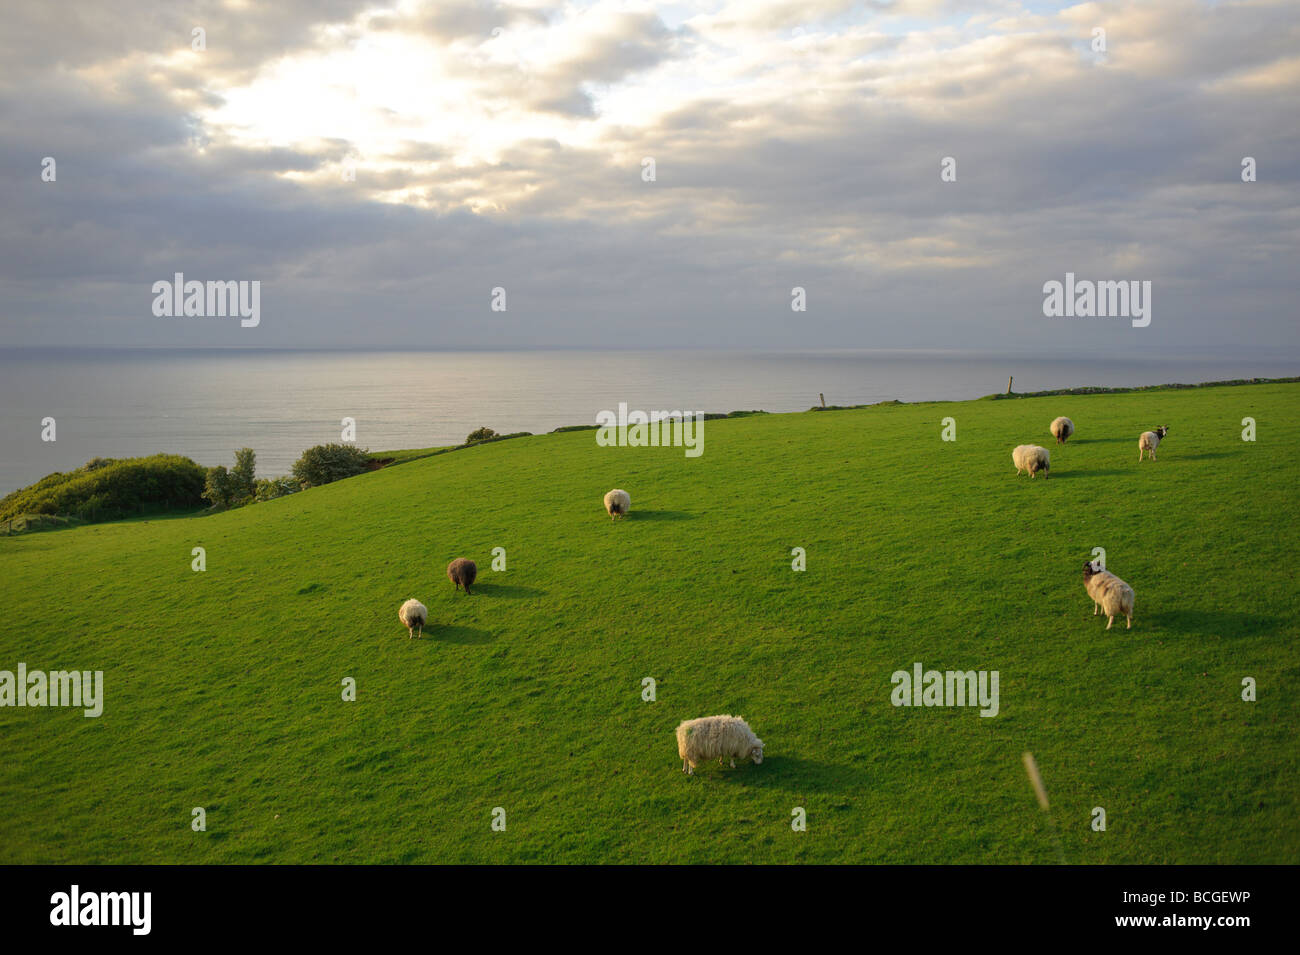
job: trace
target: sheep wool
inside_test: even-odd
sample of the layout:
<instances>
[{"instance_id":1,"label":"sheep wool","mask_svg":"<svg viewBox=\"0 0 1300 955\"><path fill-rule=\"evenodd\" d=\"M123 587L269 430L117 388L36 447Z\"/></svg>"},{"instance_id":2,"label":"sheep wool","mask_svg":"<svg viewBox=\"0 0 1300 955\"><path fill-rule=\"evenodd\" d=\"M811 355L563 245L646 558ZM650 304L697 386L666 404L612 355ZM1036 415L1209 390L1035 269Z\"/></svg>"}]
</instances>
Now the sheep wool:
<instances>
[{"instance_id":1,"label":"sheep wool","mask_svg":"<svg viewBox=\"0 0 1300 955\"><path fill-rule=\"evenodd\" d=\"M676 729L679 754L683 761L682 772L693 775L695 767L706 761L717 759L720 765L729 759L731 766L735 768L735 760L749 758L757 765L762 763L764 744L755 734L743 718L729 715L719 715L683 721Z\"/></svg>"},{"instance_id":2,"label":"sheep wool","mask_svg":"<svg viewBox=\"0 0 1300 955\"><path fill-rule=\"evenodd\" d=\"M466 594L471 594L470 587L476 579L477 569L474 561L464 558L457 558L450 562L447 568L447 576L453 583L458 591L463 587Z\"/></svg>"},{"instance_id":3,"label":"sheep wool","mask_svg":"<svg viewBox=\"0 0 1300 955\"><path fill-rule=\"evenodd\" d=\"M613 489L606 493L603 500L604 506L612 521L616 518L626 516L630 508L630 495L623 489Z\"/></svg>"},{"instance_id":4,"label":"sheep wool","mask_svg":"<svg viewBox=\"0 0 1300 955\"><path fill-rule=\"evenodd\" d=\"M1013 462L1017 469L1017 476L1022 471L1027 471L1032 479L1039 470L1043 471L1046 478L1050 477L1050 455L1047 449L1040 446L1028 445L1020 445L1013 450Z\"/></svg>"},{"instance_id":5,"label":"sheep wool","mask_svg":"<svg viewBox=\"0 0 1300 955\"><path fill-rule=\"evenodd\" d=\"M1148 453L1152 461L1156 460L1155 450L1170 430L1168 426L1163 426L1153 431L1149 431L1142 433L1139 439L1139 462L1142 461L1144 453Z\"/></svg>"},{"instance_id":6,"label":"sheep wool","mask_svg":"<svg viewBox=\"0 0 1300 955\"><path fill-rule=\"evenodd\" d=\"M1087 593L1094 600L1094 616L1101 612L1108 616L1108 623L1106 629L1110 629L1116 615L1125 615L1127 622L1127 628L1131 628L1135 597L1133 589L1125 582L1112 573L1100 569L1097 563L1090 561L1084 563L1084 582Z\"/></svg>"},{"instance_id":7,"label":"sheep wool","mask_svg":"<svg viewBox=\"0 0 1300 955\"><path fill-rule=\"evenodd\" d=\"M427 621L428 615L427 608L417 600L412 598L404 602L399 609L399 619L408 629L409 638L422 636L422 629Z\"/></svg>"},{"instance_id":8,"label":"sheep wool","mask_svg":"<svg viewBox=\"0 0 1300 955\"><path fill-rule=\"evenodd\" d=\"M1058 417L1052 421L1049 429L1056 441L1058 445L1063 444L1074 434L1075 429L1071 419L1064 417Z\"/></svg>"}]
</instances>

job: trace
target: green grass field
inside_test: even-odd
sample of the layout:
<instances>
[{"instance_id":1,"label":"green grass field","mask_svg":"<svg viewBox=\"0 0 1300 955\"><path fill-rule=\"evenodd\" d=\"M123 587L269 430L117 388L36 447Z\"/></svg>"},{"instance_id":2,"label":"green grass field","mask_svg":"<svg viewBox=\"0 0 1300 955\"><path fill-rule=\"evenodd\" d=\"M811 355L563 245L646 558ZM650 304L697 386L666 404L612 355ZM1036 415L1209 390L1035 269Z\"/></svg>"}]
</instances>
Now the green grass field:
<instances>
[{"instance_id":1,"label":"green grass field","mask_svg":"<svg viewBox=\"0 0 1300 955\"><path fill-rule=\"evenodd\" d=\"M688 460L679 449L598 448L590 431L515 439L417 460L278 500L210 516L99 525L0 539L0 669L103 669L105 712L97 720L70 709L0 708L0 862L703 862L1056 863L1058 850L1020 762L1029 749L1040 765L1069 863L1288 863L1300 856L1296 498L1300 483L1300 384L1277 384L1162 392L909 405L707 421L704 456ZM672 730L681 719L725 712L744 715L767 745L765 763L682 775ZM927 668L1000 671L1000 715L982 719L975 708L894 708L890 675L919 661ZM1137 593L1133 630L1093 617L1080 570L1096 546ZM1019 442L1052 448L1051 480L1016 477L1009 452ZM481 584L473 597L453 592L443 568L456 555L478 560ZM431 609L423 641L410 641L395 612L412 595ZM1162 423L1173 426L1154 463L1137 464L1137 434ZM612 486L631 492L632 516L612 525L600 503ZM1046 428L1059 413L1074 418L1078 435L1058 450ZM806 548L807 572L791 571L792 547ZM191 831L191 808L207 810L207 832ZM1241 700L1243 677L1258 681L1258 702ZM957 441L940 441L942 418L956 419ZM807 809L808 831L791 831L793 808ZM1241 440L1244 416L1257 419L1258 441ZM507 571L491 571L492 548L506 548ZM193 547L206 548L207 571L191 571ZM1093 807L1106 809L1107 831L1089 828ZM345 677L357 680L357 702L340 699ZM657 680L657 701L642 701L644 677ZM506 810L506 831L491 830L493 807Z\"/></svg>"}]
</instances>

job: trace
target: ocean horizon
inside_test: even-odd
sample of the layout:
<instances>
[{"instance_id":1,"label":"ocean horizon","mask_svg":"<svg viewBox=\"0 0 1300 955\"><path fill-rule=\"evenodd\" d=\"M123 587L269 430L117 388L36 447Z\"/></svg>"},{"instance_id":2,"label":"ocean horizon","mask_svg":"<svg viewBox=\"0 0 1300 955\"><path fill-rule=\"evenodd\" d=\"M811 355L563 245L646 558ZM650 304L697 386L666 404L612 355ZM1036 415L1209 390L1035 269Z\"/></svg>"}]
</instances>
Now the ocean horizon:
<instances>
[{"instance_id":1,"label":"ocean horizon","mask_svg":"<svg viewBox=\"0 0 1300 955\"><path fill-rule=\"evenodd\" d=\"M831 405L964 400L1005 391L1009 374L1018 392L1080 387L1133 387L1300 374L1300 361L1284 358L1172 357L1113 360L915 350L848 350L789 352L756 350L600 349L462 350L188 349L0 348L0 447L0 495L56 472L70 470L95 457L126 457L163 452L183 454L206 466L231 463L236 448L253 447L261 477L285 474L304 449L340 440L343 417L356 420L356 445L376 451L453 445L478 427L539 433L565 426L594 424L596 413L626 404L632 409L724 413L737 410L804 411L824 400ZM42 421L49 416L56 420L56 441L42 441Z\"/></svg>"}]
</instances>

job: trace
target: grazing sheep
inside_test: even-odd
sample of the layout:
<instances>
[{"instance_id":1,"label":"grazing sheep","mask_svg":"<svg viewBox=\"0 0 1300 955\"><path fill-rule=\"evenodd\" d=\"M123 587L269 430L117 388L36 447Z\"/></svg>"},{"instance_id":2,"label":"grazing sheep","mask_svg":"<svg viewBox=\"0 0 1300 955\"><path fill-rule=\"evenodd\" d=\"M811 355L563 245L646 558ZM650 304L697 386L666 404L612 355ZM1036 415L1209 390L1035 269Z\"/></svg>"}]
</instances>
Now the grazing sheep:
<instances>
[{"instance_id":1,"label":"grazing sheep","mask_svg":"<svg viewBox=\"0 0 1300 955\"><path fill-rule=\"evenodd\" d=\"M682 771L692 775L696 766L708 760L717 758L721 766L727 758L735 768L735 759L751 758L756 765L762 762L764 745L742 718L729 715L719 715L683 721L676 729L679 754L683 761Z\"/></svg>"},{"instance_id":2,"label":"grazing sheep","mask_svg":"<svg viewBox=\"0 0 1300 955\"><path fill-rule=\"evenodd\" d=\"M448 579L452 581L458 591L463 587L467 595L471 593L470 587L476 579L477 569L475 562L465 558L457 558L449 563L447 570Z\"/></svg>"},{"instance_id":3,"label":"grazing sheep","mask_svg":"<svg viewBox=\"0 0 1300 955\"><path fill-rule=\"evenodd\" d=\"M626 516L630 508L630 497L627 492L621 489L613 489L606 493L603 500L605 509L611 515L611 521L618 517Z\"/></svg>"},{"instance_id":4,"label":"grazing sheep","mask_svg":"<svg viewBox=\"0 0 1300 955\"><path fill-rule=\"evenodd\" d=\"M1032 479L1040 469L1045 473L1045 480L1050 476L1050 456L1048 450L1042 447L1031 445L1020 445L1013 450L1013 462L1017 468L1017 476L1022 471L1027 471Z\"/></svg>"},{"instance_id":5,"label":"grazing sheep","mask_svg":"<svg viewBox=\"0 0 1300 955\"><path fill-rule=\"evenodd\" d=\"M1064 444L1074 433L1075 429L1071 419L1064 417L1058 417L1052 421L1049 429L1051 434L1055 437L1058 445Z\"/></svg>"},{"instance_id":6,"label":"grazing sheep","mask_svg":"<svg viewBox=\"0 0 1300 955\"><path fill-rule=\"evenodd\" d=\"M1156 460L1155 450L1170 430L1168 426L1163 426L1153 431L1148 431L1141 434L1139 441L1139 462L1142 461L1144 452L1149 454L1152 461Z\"/></svg>"},{"instance_id":7,"label":"grazing sheep","mask_svg":"<svg viewBox=\"0 0 1300 955\"><path fill-rule=\"evenodd\" d=\"M409 638L422 637L422 629L428 618L428 612L426 607L416 599L407 599L399 609L399 619L408 629Z\"/></svg>"},{"instance_id":8,"label":"grazing sheep","mask_svg":"<svg viewBox=\"0 0 1300 955\"><path fill-rule=\"evenodd\" d=\"M1114 617L1118 614L1123 614L1127 620L1127 628L1131 628L1134 605L1134 591L1128 584L1110 572L1102 570L1096 562L1089 561L1084 564L1084 580L1086 591L1094 602L1094 617L1100 611L1108 616L1107 631L1111 628Z\"/></svg>"}]
</instances>

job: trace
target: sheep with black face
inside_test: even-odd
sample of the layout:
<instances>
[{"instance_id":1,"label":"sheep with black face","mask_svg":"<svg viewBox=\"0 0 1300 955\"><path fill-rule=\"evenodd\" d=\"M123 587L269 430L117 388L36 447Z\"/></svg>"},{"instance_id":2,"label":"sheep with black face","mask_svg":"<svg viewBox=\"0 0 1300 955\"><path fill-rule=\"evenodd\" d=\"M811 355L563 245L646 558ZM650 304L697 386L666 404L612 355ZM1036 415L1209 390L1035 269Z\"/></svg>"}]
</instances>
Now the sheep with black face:
<instances>
[{"instance_id":1,"label":"sheep with black face","mask_svg":"<svg viewBox=\"0 0 1300 955\"><path fill-rule=\"evenodd\" d=\"M471 594L470 587L476 579L477 569L475 562L466 558L457 558L449 563L447 570L447 575L458 591L463 587L467 595Z\"/></svg>"},{"instance_id":2,"label":"sheep with black face","mask_svg":"<svg viewBox=\"0 0 1300 955\"><path fill-rule=\"evenodd\" d=\"M1142 461L1144 453L1148 453L1152 461L1156 460L1156 449L1170 430L1168 426L1162 426L1153 431L1149 431L1142 433L1139 439L1139 462Z\"/></svg>"},{"instance_id":3,"label":"sheep with black face","mask_svg":"<svg viewBox=\"0 0 1300 955\"><path fill-rule=\"evenodd\" d=\"M1102 569L1098 562L1090 561L1084 563L1083 569L1085 589L1094 602L1094 616L1101 612L1108 616L1108 623L1106 629L1110 629L1116 615L1125 615L1127 622L1126 628L1131 628L1135 597L1132 587L1115 575Z\"/></svg>"}]
</instances>

